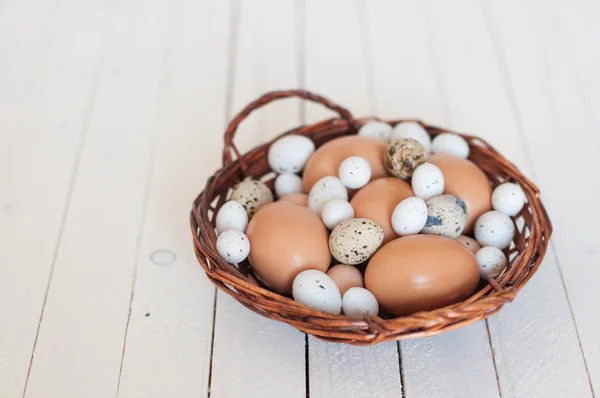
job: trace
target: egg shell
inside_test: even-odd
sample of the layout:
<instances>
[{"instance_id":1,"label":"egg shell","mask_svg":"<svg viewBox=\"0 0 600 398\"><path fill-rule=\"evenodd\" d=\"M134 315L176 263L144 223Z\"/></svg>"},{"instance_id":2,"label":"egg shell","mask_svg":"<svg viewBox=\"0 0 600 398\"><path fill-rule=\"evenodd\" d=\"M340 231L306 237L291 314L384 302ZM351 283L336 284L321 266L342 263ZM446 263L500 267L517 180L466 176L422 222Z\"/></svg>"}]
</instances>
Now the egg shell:
<instances>
[{"instance_id":1,"label":"egg shell","mask_svg":"<svg viewBox=\"0 0 600 398\"><path fill-rule=\"evenodd\" d=\"M353 218L355 219L346 220L337 225L329 237L329 245L330 251L333 257L342 263L352 265L359 264L369 259L377 250L382 245L384 234L383 228L377 223L371 220L362 218Z\"/></svg>"},{"instance_id":2,"label":"egg shell","mask_svg":"<svg viewBox=\"0 0 600 398\"><path fill-rule=\"evenodd\" d=\"M414 194L418 197L427 200L433 197L441 195L444 190L444 177L440 169L435 165L431 163L425 163L416 168L412 176L411 183Z\"/></svg>"},{"instance_id":3,"label":"egg shell","mask_svg":"<svg viewBox=\"0 0 600 398\"><path fill-rule=\"evenodd\" d=\"M515 231L515 227L511 218L504 214L494 210L482 214L478 219L475 226L475 238L481 246L493 246L503 250L509 247L514 237Z\"/></svg>"},{"instance_id":4,"label":"egg shell","mask_svg":"<svg viewBox=\"0 0 600 398\"><path fill-rule=\"evenodd\" d=\"M423 199L416 197L412 197L405 199L397 205L392 214L391 224L394 231L397 235L402 236L417 234L422 230L426 223L428 218L428 212L427 205Z\"/></svg>"},{"instance_id":5,"label":"egg shell","mask_svg":"<svg viewBox=\"0 0 600 398\"><path fill-rule=\"evenodd\" d=\"M467 223L467 211L465 203L459 197L452 195L440 195L427 201L427 210L428 214L427 221L421 232L427 234L441 235L449 238L454 239L461 235Z\"/></svg>"},{"instance_id":6,"label":"egg shell","mask_svg":"<svg viewBox=\"0 0 600 398\"><path fill-rule=\"evenodd\" d=\"M387 142L390 138L392 130L392 126L387 123L375 120L375 121L366 122L359 130L357 135L361 136L383 140Z\"/></svg>"},{"instance_id":7,"label":"egg shell","mask_svg":"<svg viewBox=\"0 0 600 398\"><path fill-rule=\"evenodd\" d=\"M526 197L521 187L514 183L503 183L494 189L491 200L494 209L512 217L519 213L525 204Z\"/></svg>"},{"instance_id":8,"label":"egg shell","mask_svg":"<svg viewBox=\"0 0 600 398\"><path fill-rule=\"evenodd\" d=\"M385 159L385 166L389 173L394 176L405 180L410 178L416 168L427 161L427 153L423 146L417 141L413 139L402 139L391 141L387 148Z\"/></svg>"},{"instance_id":9,"label":"egg shell","mask_svg":"<svg viewBox=\"0 0 600 398\"><path fill-rule=\"evenodd\" d=\"M343 294L342 302L342 306L344 314L350 317L357 318L363 318L367 314L371 316L377 316L379 312L379 305L374 295L366 289L359 287L352 287Z\"/></svg>"},{"instance_id":10,"label":"egg shell","mask_svg":"<svg viewBox=\"0 0 600 398\"><path fill-rule=\"evenodd\" d=\"M457 238L456 237L457 243L458 242L474 254L476 254L479 249L481 249L481 245L474 239L470 237L465 235L462 235Z\"/></svg>"},{"instance_id":11,"label":"egg shell","mask_svg":"<svg viewBox=\"0 0 600 398\"><path fill-rule=\"evenodd\" d=\"M294 300L305 305L310 308L336 315L341 314L342 298L338 288L334 281L324 272L316 270L305 270L297 275L293 282L292 292Z\"/></svg>"},{"instance_id":12,"label":"egg shell","mask_svg":"<svg viewBox=\"0 0 600 398\"><path fill-rule=\"evenodd\" d=\"M350 219L354 217L354 211L351 205L346 201L341 199L337 199L329 202L324 206L322 212L321 217L325 225L329 230L333 230L340 222Z\"/></svg>"},{"instance_id":13,"label":"egg shell","mask_svg":"<svg viewBox=\"0 0 600 398\"><path fill-rule=\"evenodd\" d=\"M327 273L334 281L338 287L342 296L350 287L364 287L363 277L360 271L355 267L350 265L342 264L337 264L329 269Z\"/></svg>"},{"instance_id":14,"label":"egg shell","mask_svg":"<svg viewBox=\"0 0 600 398\"><path fill-rule=\"evenodd\" d=\"M429 135L425 129L419 123L413 122L401 122L394 127L391 136L391 140L408 139L413 139L417 141L422 145L426 152L430 152L431 143L431 139Z\"/></svg>"},{"instance_id":15,"label":"egg shell","mask_svg":"<svg viewBox=\"0 0 600 398\"><path fill-rule=\"evenodd\" d=\"M308 201L308 207L320 216L325 205L330 201L337 199L348 200L348 194L347 189L341 181L337 177L331 176L326 176L321 179L314 185L309 194Z\"/></svg>"},{"instance_id":16,"label":"egg shell","mask_svg":"<svg viewBox=\"0 0 600 398\"><path fill-rule=\"evenodd\" d=\"M270 189L262 182L255 180L245 180L238 184L234 189L231 196L231 200L234 200L240 203L246 211L249 218L251 218L260 208L269 203L273 202L273 195Z\"/></svg>"},{"instance_id":17,"label":"egg shell","mask_svg":"<svg viewBox=\"0 0 600 398\"><path fill-rule=\"evenodd\" d=\"M216 226L218 236L224 231L230 229L238 230L244 232L248 223L248 216L244 207L237 201L232 200L223 204L217 213L215 224Z\"/></svg>"},{"instance_id":18,"label":"egg shell","mask_svg":"<svg viewBox=\"0 0 600 398\"><path fill-rule=\"evenodd\" d=\"M328 176L337 176L341 162L351 156L359 156L367 160L371 168L371 178L374 179L387 176L387 172L383 163L383 160L387 145L387 143L381 140L362 136L351 135L338 138L329 141L317 149L308 161L304 169L303 178L304 188L305 192L310 192L314 184L323 177Z\"/></svg>"},{"instance_id":19,"label":"egg shell","mask_svg":"<svg viewBox=\"0 0 600 398\"><path fill-rule=\"evenodd\" d=\"M368 183L371 177L371 171L369 163L365 159L358 156L352 156L347 158L341 163L338 171L338 175L343 184L348 188L353 189L357 189L361 188Z\"/></svg>"},{"instance_id":20,"label":"egg shell","mask_svg":"<svg viewBox=\"0 0 600 398\"><path fill-rule=\"evenodd\" d=\"M287 201L278 201L265 206L250 221L246 231L252 249L249 258L253 270L258 279L272 290L284 295L290 295L294 278L300 272L306 269L316 269L325 272L329 267L331 260L328 245L328 232L321 220L315 213L306 207Z\"/></svg>"},{"instance_id":21,"label":"egg shell","mask_svg":"<svg viewBox=\"0 0 600 398\"><path fill-rule=\"evenodd\" d=\"M250 245L249 240L245 234L239 230L229 229L222 232L217 239L216 246L219 255L226 261L233 264L237 264L245 260L250 252Z\"/></svg>"},{"instance_id":22,"label":"egg shell","mask_svg":"<svg viewBox=\"0 0 600 398\"><path fill-rule=\"evenodd\" d=\"M367 266L365 274L365 287L374 294L380 306L389 312L398 316L407 315L420 311L431 310L459 302L467 298L474 292L479 280L479 268L474 255L454 240L434 235L413 235L397 239L385 245L372 257Z\"/></svg>"},{"instance_id":23,"label":"egg shell","mask_svg":"<svg viewBox=\"0 0 600 398\"><path fill-rule=\"evenodd\" d=\"M431 149L431 153L443 153L465 159L469 156L470 150L469 146L467 142L464 138L459 135L453 133L449 133L445 132L438 135L433 139Z\"/></svg>"},{"instance_id":24,"label":"egg shell","mask_svg":"<svg viewBox=\"0 0 600 398\"><path fill-rule=\"evenodd\" d=\"M481 248L475 255L480 269L480 274L481 278L486 280L496 278L506 269L507 261L505 254L500 249L490 246Z\"/></svg>"},{"instance_id":25,"label":"egg shell","mask_svg":"<svg viewBox=\"0 0 600 398\"><path fill-rule=\"evenodd\" d=\"M384 244L398 236L394 231L392 225L392 215L397 205L405 199L414 196L412 189L408 183L395 177L385 177L372 181L356 193L350 202L354 209L356 218L366 218L375 221L383 227L384 231Z\"/></svg>"},{"instance_id":26,"label":"egg shell","mask_svg":"<svg viewBox=\"0 0 600 398\"><path fill-rule=\"evenodd\" d=\"M279 201L286 201L290 202L295 203L302 206L308 206L308 195L303 193L299 193L295 194L289 194L284 196L279 199Z\"/></svg>"},{"instance_id":27,"label":"egg shell","mask_svg":"<svg viewBox=\"0 0 600 398\"><path fill-rule=\"evenodd\" d=\"M284 173L277 176L274 183L274 187L277 197L282 197L289 194L293 194L302 193L303 189L303 186L301 177L295 174L288 173Z\"/></svg>"},{"instance_id":28,"label":"egg shell","mask_svg":"<svg viewBox=\"0 0 600 398\"><path fill-rule=\"evenodd\" d=\"M306 163L315 150L315 145L309 138L304 136L291 134L280 138L273 143L270 147L267 156L268 162L272 170L278 173L296 173L302 171Z\"/></svg>"},{"instance_id":29,"label":"egg shell","mask_svg":"<svg viewBox=\"0 0 600 398\"><path fill-rule=\"evenodd\" d=\"M467 207L468 217L467 225L465 229L465 233L470 234L478 217L491 209L491 197L492 191L491 186L487 177L482 170L471 161L446 154L433 154L428 157L428 162L432 163L439 167L444 177L445 182L444 193L458 196L464 201Z\"/></svg>"}]
</instances>

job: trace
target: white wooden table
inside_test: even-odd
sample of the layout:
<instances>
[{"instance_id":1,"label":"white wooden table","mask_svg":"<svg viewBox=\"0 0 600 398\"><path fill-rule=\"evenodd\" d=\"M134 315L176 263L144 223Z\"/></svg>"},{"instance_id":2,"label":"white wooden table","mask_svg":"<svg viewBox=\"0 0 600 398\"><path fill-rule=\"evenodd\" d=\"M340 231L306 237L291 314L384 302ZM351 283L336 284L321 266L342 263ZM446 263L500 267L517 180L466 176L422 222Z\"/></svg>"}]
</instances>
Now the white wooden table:
<instances>
[{"instance_id":1,"label":"white wooden table","mask_svg":"<svg viewBox=\"0 0 600 398\"><path fill-rule=\"evenodd\" d=\"M600 8L599 0L330 1L74 0L0 0L0 397L241 397L525 397L591 397L600 390L600 241L598 204L600 200ZM191 201L219 166L225 122L246 103L267 90L298 87L314 90L348 107L356 116L415 117L486 138L538 184L556 229L542 268L513 303L491 319L436 337L361 348L321 342L288 326L255 315L209 284L194 256L187 222ZM290 101L269 106L246 121L236 140L243 151L289 128L332 115L317 106Z\"/></svg>"}]
</instances>

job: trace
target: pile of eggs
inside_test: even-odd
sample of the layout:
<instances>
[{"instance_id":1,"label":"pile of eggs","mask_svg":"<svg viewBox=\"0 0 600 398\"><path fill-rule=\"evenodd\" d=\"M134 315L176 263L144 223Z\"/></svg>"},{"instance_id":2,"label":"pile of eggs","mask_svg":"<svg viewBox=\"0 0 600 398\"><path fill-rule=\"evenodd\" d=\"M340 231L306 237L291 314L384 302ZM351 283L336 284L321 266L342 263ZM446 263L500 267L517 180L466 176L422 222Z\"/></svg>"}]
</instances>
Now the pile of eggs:
<instances>
[{"instance_id":1,"label":"pile of eggs","mask_svg":"<svg viewBox=\"0 0 600 398\"><path fill-rule=\"evenodd\" d=\"M364 124L357 134L333 139L317 149L308 137L288 134L274 142L268 151L268 164L277 175L273 192L259 180L246 179L234 188L229 201L220 208L216 216L217 249L223 260L236 265L248 258L255 276L267 288L317 310L359 318L378 315L381 309L388 315L400 316L438 308L462 301L474 293L481 279L497 278L507 267L506 253L516 233L513 218L523 209L526 199L520 186L509 181L493 189L483 171L468 159L470 147L461 136L446 132L432 138L419 123L403 122L393 127L385 122L371 121Z\"/></svg>"}]
</instances>

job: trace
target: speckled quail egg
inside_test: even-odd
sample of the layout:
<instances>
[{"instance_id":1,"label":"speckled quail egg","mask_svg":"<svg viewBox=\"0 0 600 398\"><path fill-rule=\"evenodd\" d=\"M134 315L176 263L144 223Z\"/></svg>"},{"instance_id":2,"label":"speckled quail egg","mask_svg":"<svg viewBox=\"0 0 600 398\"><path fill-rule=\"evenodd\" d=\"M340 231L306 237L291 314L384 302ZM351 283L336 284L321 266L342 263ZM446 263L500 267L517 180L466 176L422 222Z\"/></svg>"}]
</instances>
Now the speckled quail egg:
<instances>
[{"instance_id":1,"label":"speckled quail egg","mask_svg":"<svg viewBox=\"0 0 600 398\"><path fill-rule=\"evenodd\" d=\"M509 246L514 237L515 231L514 223L510 217L498 211L493 210L485 213L478 218L475 224L475 229L474 234L477 241L483 246L493 246L503 250Z\"/></svg>"},{"instance_id":2,"label":"speckled quail egg","mask_svg":"<svg viewBox=\"0 0 600 398\"><path fill-rule=\"evenodd\" d=\"M462 235L457 238L456 239L458 243L459 243L474 254L476 254L479 249L481 249L481 245L474 239L470 237L465 235Z\"/></svg>"},{"instance_id":3,"label":"speckled quail egg","mask_svg":"<svg viewBox=\"0 0 600 398\"><path fill-rule=\"evenodd\" d=\"M302 171L306 163L315 150L315 144L307 136L293 135L287 135L275 141L270 147L268 153L268 163L272 170L278 173L296 173Z\"/></svg>"},{"instance_id":4,"label":"speckled quail egg","mask_svg":"<svg viewBox=\"0 0 600 398\"><path fill-rule=\"evenodd\" d=\"M350 156L343 161L340 165L338 173L340 179L347 188L353 189L357 189L362 187L368 183L371 177L371 168L368 162L364 158L357 156Z\"/></svg>"},{"instance_id":5,"label":"speckled quail egg","mask_svg":"<svg viewBox=\"0 0 600 398\"><path fill-rule=\"evenodd\" d=\"M342 299L342 306L344 314L350 317L357 318L362 318L367 314L373 316L378 315L379 307L377 300L373 294L366 289L361 287L352 287L345 292Z\"/></svg>"},{"instance_id":6,"label":"speckled quail egg","mask_svg":"<svg viewBox=\"0 0 600 398\"><path fill-rule=\"evenodd\" d=\"M231 196L231 200L234 200L240 203L245 209L250 219L253 216L255 212L265 205L269 203L273 202L273 195L270 189L263 183L259 181L250 179L240 182L234 189Z\"/></svg>"},{"instance_id":7,"label":"speckled quail egg","mask_svg":"<svg viewBox=\"0 0 600 398\"><path fill-rule=\"evenodd\" d=\"M467 209L465 203L459 197L452 195L442 195L429 199L427 202L428 219L421 233L440 235L453 239L459 237L467 224Z\"/></svg>"},{"instance_id":8,"label":"speckled quail egg","mask_svg":"<svg viewBox=\"0 0 600 398\"><path fill-rule=\"evenodd\" d=\"M413 174L411 181L413 191L416 196L425 200L427 200L431 198L443 194L445 184L444 181L444 177L439 167L431 163L424 163L416 168Z\"/></svg>"},{"instance_id":9,"label":"speckled quail egg","mask_svg":"<svg viewBox=\"0 0 600 398\"><path fill-rule=\"evenodd\" d=\"M426 152L430 152L431 143L431 139L429 135L425 129L419 123L415 122L401 122L394 127L391 136L391 141L395 140L411 138L419 142L424 148Z\"/></svg>"},{"instance_id":10,"label":"speckled quail egg","mask_svg":"<svg viewBox=\"0 0 600 398\"><path fill-rule=\"evenodd\" d=\"M427 153L424 147L417 141L413 139L400 139L391 141L387 148L385 159L385 166L389 173L396 177L403 179L407 179L411 177L416 168L427 161Z\"/></svg>"},{"instance_id":11,"label":"speckled quail egg","mask_svg":"<svg viewBox=\"0 0 600 398\"><path fill-rule=\"evenodd\" d=\"M498 248L491 246L481 248L475 255L480 269L480 275L482 279L490 279L498 277L506 268L507 264L507 260L505 254Z\"/></svg>"},{"instance_id":12,"label":"speckled quail egg","mask_svg":"<svg viewBox=\"0 0 600 398\"><path fill-rule=\"evenodd\" d=\"M303 193L303 183L301 177L295 174L289 173L284 173L277 176L275 180L274 187L276 195L280 198L286 195L291 194Z\"/></svg>"},{"instance_id":13,"label":"speckled quail egg","mask_svg":"<svg viewBox=\"0 0 600 398\"><path fill-rule=\"evenodd\" d=\"M218 236L224 231L230 229L238 230L244 232L248 224L248 216L243 206L239 202L232 200L223 204L217 213L215 222Z\"/></svg>"},{"instance_id":14,"label":"speckled quail egg","mask_svg":"<svg viewBox=\"0 0 600 398\"><path fill-rule=\"evenodd\" d=\"M218 252L222 259L233 264L237 264L245 260L248 256L250 252L250 245L249 240L243 232L233 229L229 229L222 232L217 239L216 246Z\"/></svg>"},{"instance_id":15,"label":"speckled quail egg","mask_svg":"<svg viewBox=\"0 0 600 398\"><path fill-rule=\"evenodd\" d=\"M292 287L292 293L294 300L307 306L313 309L329 313L336 315L340 314L342 305L342 298L339 290L335 282L324 272L317 270L306 270L301 272L295 277Z\"/></svg>"},{"instance_id":16,"label":"speckled quail egg","mask_svg":"<svg viewBox=\"0 0 600 398\"><path fill-rule=\"evenodd\" d=\"M331 253L334 258L344 264L355 265L366 261L373 255L382 244L384 236L384 231L381 225L371 220L363 218L355 218L343 221L337 225L331 233L329 240L329 248Z\"/></svg>"},{"instance_id":17,"label":"speckled quail egg","mask_svg":"<svg viewBox=\"0 0 600 398\"><path fill-rule=\"evenodd\" d=\"M308 207L318 214L320 217L323 207L330 201L337 199L348 200L348 193L346 188L339 178L332 176L327 176L320 179L311 189L308 200Z\"/></svg>"},{"instance_id":18,"label":"speckled quail egg","mask_svg":"<svg viewBox=\"0 0 600 398\"><path fill-rule=\"evenodd\" d=\"M352 206L348 201L340 199L336 199L327 203L323 208L321 216L322 220L325 225L329 230L333 230L340 222L350 219L354 217L354 210Z\"/></svg>"},{"instance_id":19,"label":"speckled quail egg","mask_svg":"<svg viewBox=\"0 0 600 398\"><path fill-rule=\"evenodd\" d=\"M419 233L423 228L427 221L427 213L428 215L427 205L423 199L416 197L409 197L400 202L393 211L391 222L394 232L400 236L405 236Z\"/></svg>"},{"instance_id":20,"label":"speckled quail egg","mask_svg":"<svg viewBox=\"0 0 600 398\"><path fill-rule=\"evenodd\" d=\"M466 159L469 155L470 151L469 145L465 139L459 135L451 133L442 133L433 138L431 150L432 153L444 153L452 155L457 157Z\"/></svg>"},{"instance_id":21,"label":"speckled quail egg","mask_svg":"<svg viewBox=\"0 0 600 398\"><path fill-rule=\"evenodd\" d=\"M387 123L379 121L369 121L362 126L358 131L358 135L367 137L372 138L380 139L389 142L392 130L392 126Z\"/></svg>"},{"instance_id":22,"label":"speckled quail egg","mask_svg":"<svg viewBox=\"0 0 600 398\"><path fill-rule=\"evenodd\" d=\"M524 205L526 200L525 195L521 187L514 183L507 182L500 185L495 188L492 194L492 205L494 209L509 216L514 216L520 212Z\"/></svg>"}]
</instances>

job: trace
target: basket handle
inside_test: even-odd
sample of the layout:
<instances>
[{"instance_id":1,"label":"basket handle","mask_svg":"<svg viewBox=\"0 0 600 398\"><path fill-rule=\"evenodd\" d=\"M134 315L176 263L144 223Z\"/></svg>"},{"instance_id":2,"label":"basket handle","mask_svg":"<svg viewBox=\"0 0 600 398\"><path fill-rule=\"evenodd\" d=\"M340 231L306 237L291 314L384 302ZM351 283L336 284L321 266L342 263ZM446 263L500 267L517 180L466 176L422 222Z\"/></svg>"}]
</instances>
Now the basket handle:
<instances>
[{"instance_id":1,"label":"basket handle","mask_svg":"<svg viewBox=\"0 0 600 398\"><path fill-rule=\"evenodd\" d=\"M274 91L266 93L249 104L235 116L229 124L224 135L223 166L225 167L233 162L232 156L234 152L239 161L242 169L246 171L247 167L241 155L233 142L237 129L241 122L255 110L273 101L291 97L295 97L321 104L326 107L338 113L342 119L348 122L352 129L356 129L355 121L351 113L346 109L321 96L305 90L296 89L294 90Z\"/></svg>"}]
</instances>

